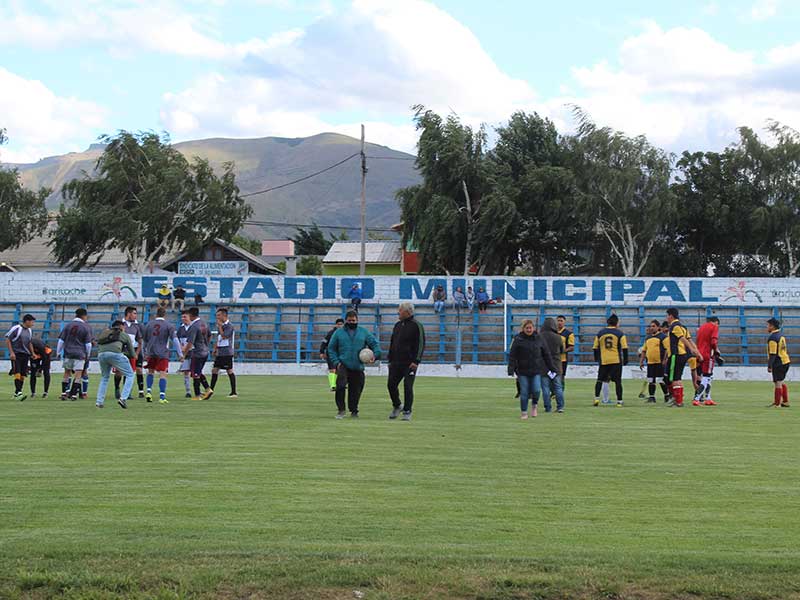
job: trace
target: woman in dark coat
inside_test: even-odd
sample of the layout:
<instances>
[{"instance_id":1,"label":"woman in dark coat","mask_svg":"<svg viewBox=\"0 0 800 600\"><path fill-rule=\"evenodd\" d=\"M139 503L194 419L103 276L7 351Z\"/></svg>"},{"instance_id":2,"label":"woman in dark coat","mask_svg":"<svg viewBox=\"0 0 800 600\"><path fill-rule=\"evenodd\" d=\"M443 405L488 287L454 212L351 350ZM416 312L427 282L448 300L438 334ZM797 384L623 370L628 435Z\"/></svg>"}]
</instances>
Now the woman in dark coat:
<instances>
[{"instance_id":1,"label":"woman in dark coat","mask_svg":"<svg viewBox=\"0 0 800 600\"><path fill-rule=\"evenodd\" d=\"M517 376L520 392L520 404L521 416L523 420L528 418L528 401L531 400L531 416L536 418L538 401L541 390L541 378L549 372L556 371L555 362L536 331L532 320L524 320L521 325L521 331L513 340L508 353L508 376Z\"/></svg>"}]
</instances>

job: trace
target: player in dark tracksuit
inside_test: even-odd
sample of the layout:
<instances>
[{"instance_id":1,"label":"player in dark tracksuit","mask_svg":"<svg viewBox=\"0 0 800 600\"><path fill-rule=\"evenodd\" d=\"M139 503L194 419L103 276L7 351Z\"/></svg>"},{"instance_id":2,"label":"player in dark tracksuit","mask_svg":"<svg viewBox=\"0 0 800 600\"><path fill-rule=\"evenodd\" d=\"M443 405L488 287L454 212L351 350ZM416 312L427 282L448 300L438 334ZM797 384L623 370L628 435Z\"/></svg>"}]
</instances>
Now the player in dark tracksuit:
<instances>
[{"instance_id":1,"label":"player in dark tracksuit","mask_svg":"<svg viewBox=\"0 0 800 600\"><path fill-rule=\"evenodd\" d=\"M388 391L394 408L388 418L395 419L401 414L401 407L399 393L399 382L404 381L404 402L402 408L403 420L410 420L414 398L413 389L416 373L424 352L425 342L425 333L422 324L414 318L414 306L408 302L402 302L398 308L399 321L395 325L392 333L388 355L389 370L387 384Z\"/></svg>"}]
</instances>

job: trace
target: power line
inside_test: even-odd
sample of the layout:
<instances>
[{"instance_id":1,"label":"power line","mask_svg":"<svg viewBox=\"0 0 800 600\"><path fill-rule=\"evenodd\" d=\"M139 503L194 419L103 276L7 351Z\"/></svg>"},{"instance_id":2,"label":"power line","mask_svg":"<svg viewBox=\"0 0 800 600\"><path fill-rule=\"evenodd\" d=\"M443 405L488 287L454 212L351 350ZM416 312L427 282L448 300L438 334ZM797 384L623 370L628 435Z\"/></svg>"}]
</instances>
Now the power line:
<instances>
[{"instance_id":1,"label":"power line","mask_svg":"<svg viewBox=\"0 0 800 600\"><path fill-rule=\"evenodd\" d=\"M367 156L367 158L377 160L396 160L413 161L417 160L416 157L400 157L380 156Z\"/></svg>"},{"instance_id":2,"label":"power line","mask_svg":"<svg viewBox=\"0 0 800 600\"><path fill-rule=\"evenodd\" d=\"M331 170L360 155L360 153L355 153L328 167L303 177L280 185L245 194L240 195L241 198L244 198L284 188L307 180Z\"/></svg>"},{"instance_id":3,"label":"power line","mask_svg":"<svg viewBox=\"0 0 800 600\"><path fill-rule=\"evenodd\" d=\"M304 224L269 221L249 221L244 222L245 225L268 226L292 227L299 228L312 228L316 226L321 229L350 230L360 230L360 227L350 226L326 225L322 225L315 223L310 223ZM379 232L391 232L398 233L394 230L389 228L367 227L367 230Z\"/></svg>"}]
</instances>

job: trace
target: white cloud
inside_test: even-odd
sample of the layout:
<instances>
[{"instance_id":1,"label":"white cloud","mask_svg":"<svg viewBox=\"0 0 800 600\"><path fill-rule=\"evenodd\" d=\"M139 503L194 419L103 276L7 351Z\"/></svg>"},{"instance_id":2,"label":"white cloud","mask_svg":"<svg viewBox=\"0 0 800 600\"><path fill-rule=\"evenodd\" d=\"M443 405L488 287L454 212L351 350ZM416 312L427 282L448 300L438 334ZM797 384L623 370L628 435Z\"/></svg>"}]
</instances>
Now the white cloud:
<instances>
[{"instance_id":1,"label":"white cloud","mask_svg":"<svg viewBox=\"0 0 800 600\"><path fill-rule=\"evenodd\" d=\"M62 97L57 95L40 81L26 79L0 67L0 125L8 130L9 146L0 148L0 159L4 162L34 162L43 157L61 153L67 148L76 151L85 149L87 135L106 125L108 111L98 104L72 97Z\"/></svg>"},{"instance_id":2,"label":"white cloud","mask_svg":"<svg viewBox=\"0 0 800 600\"><path fill-rule=\"evenodd\" d=\"M260 136L289 134L299 136L322 131L352 131L358 127L352 122L364 118L380 137L369 139L413 151L416 138L410 119L410 105L421 103L444 114L454 110L467 123L495 122L506 118L515 110L533 108L537 97L529 84L503 73L481 46L474 34L453 18L427 1L411 0L400 3L389 0L354 0L348 10L321 18L308 28L275 38L272 44L251 44L231 74L211 74L198 79L190 88L165 95L161 115L164 126L182 138L200 135ZM406 119L406 125L393 125L400 114ZM329 115L359 115L348 118Z\"/></svg>"},{"instance_id":3,"label":"white cloud","mask_svg":"<svg viewBox=\"0 0 800 600\"><path fill-rule=\"evenodd\" d=\"M749 15L752 20L760 21L769 19L776 16L781 0L757 0L751 7Z\"/></svg>"},{"instance_id":4,"label":"white cloud","mask_svg":"<svg viewBox=\"0 0 800 600\"><path fill-rule=\"evenodd\" d=\"M646 23L642 33L627 39L620 47L617 66L612 66L606 61L573 70L574 84L568 87L576 92L548 100L545 110L563 126L573 126L564 104L576 104L587 110L596 122L622 130L631 135L645 134L655 143L677 152L686 149L718 149L737 139L736 127L747 125L760 130L769 118L800 128L800 88L794 83L800 73L800 45L775 49L763 56L736 50L720 42L701 29L678 28L663 30L654 23Z\"/></svg>"}]
</instances>

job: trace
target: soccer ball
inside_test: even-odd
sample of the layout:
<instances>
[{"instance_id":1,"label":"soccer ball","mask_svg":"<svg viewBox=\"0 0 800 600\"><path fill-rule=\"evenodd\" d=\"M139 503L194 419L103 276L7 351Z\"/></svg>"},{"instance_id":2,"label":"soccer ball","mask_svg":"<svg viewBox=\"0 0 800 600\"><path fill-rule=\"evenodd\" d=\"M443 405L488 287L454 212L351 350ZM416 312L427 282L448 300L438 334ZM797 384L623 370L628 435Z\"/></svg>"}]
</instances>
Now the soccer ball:
<instances>
[{"instance_id":1,"label":"soccer ball","mask_svg":"<svg viewBox=\"0 0 800 600\"><path fill-rule=\"evenodd\" d=\"M374 363L375 359L373 351L369 348L364 348L360 350L358 357L360 361L365 364L369 364Z\"/></svg>"}]
</instances>

